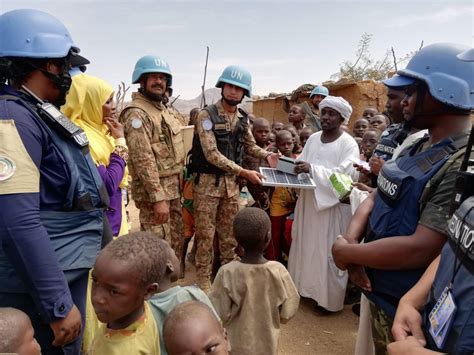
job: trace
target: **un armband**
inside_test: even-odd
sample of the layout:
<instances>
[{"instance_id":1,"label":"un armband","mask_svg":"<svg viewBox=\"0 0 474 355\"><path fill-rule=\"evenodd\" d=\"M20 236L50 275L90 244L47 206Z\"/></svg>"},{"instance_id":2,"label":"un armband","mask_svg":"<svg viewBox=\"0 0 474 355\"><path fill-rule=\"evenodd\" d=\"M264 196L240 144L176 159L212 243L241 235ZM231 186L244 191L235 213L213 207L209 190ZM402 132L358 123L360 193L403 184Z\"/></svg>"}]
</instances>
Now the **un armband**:
<instances>
[{"instance_id":1,"label":"un armband","mask_svg":"<svg viewBox=\"0 0 474 355\"><path fill-rule=\"evenodd\" d=\"M53 105L49 103L43 103L37 105L37 109L38 113L43 120L53 129L58 132L63 136L69 139L73 139L74 143L82 149L88 146L89 142L87 137L85 133L80 127L75 124Z\"/></svg>"}]
</instances>

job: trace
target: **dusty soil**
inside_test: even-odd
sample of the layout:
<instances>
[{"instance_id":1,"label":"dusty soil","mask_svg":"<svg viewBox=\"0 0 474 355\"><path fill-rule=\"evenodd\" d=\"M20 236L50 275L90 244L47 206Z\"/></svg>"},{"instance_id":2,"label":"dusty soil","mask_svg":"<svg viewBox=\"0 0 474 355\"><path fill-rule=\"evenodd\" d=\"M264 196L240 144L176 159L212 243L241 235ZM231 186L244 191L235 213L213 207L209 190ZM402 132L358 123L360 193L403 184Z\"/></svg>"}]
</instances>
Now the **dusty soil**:
<instances>
[{"instance_id":1,"label":"dusty soil","mask_svg":"<svg viewBox=\"0 0 474 355\"><path fill-rule=\"evenodd\" d=\"M302 299L300 305L297 315L287 324L282 325L280 336L279 354L311 354L346 355L354 353L358 321L358 317L353 314L349 306L345 306L343 311L327 316L320 316L314 310L314 304L312 300L308 299ZM139 226L137 209L132 201L126 209L129 211L132 231L138 230ZM178 282L183 285L189 285L193 283L195 278L195 270L193 265L187 262L186 265L186 278Z\"/></svg>"}]
</instances>

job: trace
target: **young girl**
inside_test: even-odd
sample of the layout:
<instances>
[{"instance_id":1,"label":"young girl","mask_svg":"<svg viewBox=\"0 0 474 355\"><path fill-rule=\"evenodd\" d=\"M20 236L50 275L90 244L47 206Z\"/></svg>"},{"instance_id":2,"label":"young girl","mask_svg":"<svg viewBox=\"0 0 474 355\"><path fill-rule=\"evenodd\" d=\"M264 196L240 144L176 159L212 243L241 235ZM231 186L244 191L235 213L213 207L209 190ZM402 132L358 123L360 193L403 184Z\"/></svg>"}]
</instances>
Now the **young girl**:
<instances>
[{"instance_id":1,"label":"young girl","mask_svg":"<svg viewBox=\"0 0 474 355\"><path fill-rule=\"evenodd\" d=\"M266 259L284 261L283 252L288 256L290 247L290 241L285 239L284 233L286 220L289 215L294 212L297 196L294 189L285 187L276 187L271 195L270 204L271 233L272 237L266 253ZM281 130L276 134L276 146L278 150L283 156L295 158L296 156L293 152L294 143L292 135L289 131Z\"/></svg>"}]
</instances>

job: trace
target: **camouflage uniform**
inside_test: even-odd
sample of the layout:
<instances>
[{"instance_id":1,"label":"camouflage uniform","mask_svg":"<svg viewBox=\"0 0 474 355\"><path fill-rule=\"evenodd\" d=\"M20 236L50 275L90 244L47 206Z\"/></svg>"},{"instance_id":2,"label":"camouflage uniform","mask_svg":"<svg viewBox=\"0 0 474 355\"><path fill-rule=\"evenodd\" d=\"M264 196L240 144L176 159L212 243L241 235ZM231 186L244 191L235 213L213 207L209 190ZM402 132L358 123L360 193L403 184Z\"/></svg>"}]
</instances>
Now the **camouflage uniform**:
<instances>
[{"instance_id":1,"label":"camouflage uniform","mask_svg":"<svg viewBox=\"0 0 474 355\"><path fill-rule=\"evenodd\" d=\"M393 319L389 316L380 308L371 301L369 301L371 314L372 326L372 330L375 353L377 355L383 355L387 354L387 345L394 341L391 331L393 324Z\"/></svg>"},{"instance_id":2,"label":"camouflage uniform","mask_svg":"<svg viewBox=\"0 0 474 355\"><path fill-rule=\"evenodd\" d=\"M129 149L129 167L132 178L132 196L140 211L139 216L141 230L149 230L168 241L180 258L183 241L183 226L182 222L180 180L184 164L184 148L181 130L183 124L174 114L170 114L169 109L163 104L151 101L139 92L132 95L133 102L123 110L120 116L120 120L124 126L125 135ZM169 201L170 217L169 222L160 225L156 223L152 204L164 200Z\"/></svg>"},{"instance_id":3,"label":"camouflage uniform","mask_svg":"<svg viewBox=\"0 0 474 355\"><path fill-rule=\"evenodd\" d=\"M204 130L203 121L209 121L209 113L203 109L196 119L195 132L199 137L200 143L207 161L213 165L230 174L221 176L201 173L195 177L194 194L194 205L196 228L195 240L197 245L196 262L196 267L198 275L198 284L204 291L208 291L210 287L210 279L212 271L213 240L216 233L219 241L220 256L222 266L236 258L234 248L238 245L233 235L233 220L238 211L239 186L237 180L242 168L234 162L228 159L217 149L215 136L212 129ZM251 132L247 129L244 138L243 146L246 153L259 158L266 158L270 153L257 146ZM231 114L224 111L221 101L216 104L219 116L225 116L226 120L230 125L232 131L238 122L238 113Z\"/></svg>"},{"instance_id":4,"label":"camouflage uniform","mask_svg":"<svg viewBox=\"0 0 474 355\"><path fill-rule=\"evenodd\" d=\"M316 132L321 130L320 119L320 110L315 108L314 106L305 101L305 102L301 103L301 105L305 111L306 115L306 117L304 121L304 125L307 126L312 127Z\"/></svg>"}]
</instances>

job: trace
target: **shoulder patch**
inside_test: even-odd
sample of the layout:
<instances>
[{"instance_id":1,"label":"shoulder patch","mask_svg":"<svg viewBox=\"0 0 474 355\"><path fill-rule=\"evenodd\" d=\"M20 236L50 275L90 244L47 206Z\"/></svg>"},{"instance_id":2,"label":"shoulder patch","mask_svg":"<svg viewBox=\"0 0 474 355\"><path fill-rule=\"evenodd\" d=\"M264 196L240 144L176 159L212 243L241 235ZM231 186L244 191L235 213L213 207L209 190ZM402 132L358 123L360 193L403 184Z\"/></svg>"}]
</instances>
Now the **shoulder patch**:
<instances>
[{"instance_id":1,"label":"shoulder patch","mask_svg":"<svg viewBox=\"0 0 474 355\"><path fill-rule=\"evenodd\" d=\"M202 128L206 131L210 131L212 129L213 125L211 120L209 119L205 119L202 123Z\"/></svg>"},{"instance_id":2,"label":"shoulder patch","mask_svg":"<svg viewBox=\"0 0 474 355\"><path fill-rule=\"evenodd\" d=\"M5 156L0 155L0 182L5 181L12 177L15 172L16 168L14 161Z\"/></svg>"},{"instance_id":3,"label":"shoulder patch","mask_svg":"<svg viewBox=\"0 0 474 355\"><path fill-rule=\"evenodd\" d=\"M387 136L391 133L387 130L386 130L382 132L381 137Z\"/></svg>"},{"instance_id":4,"label":"shoulder patch","mask_svg":"<svg viewBox=\"0 0 474 355\"><path fill-rule=\"evenodd\" d=\"M138 129L142 127L143 123L141 119L139 118L134 118L131 122L131 124L133 128Z\"/></svg>"},{"instance_id":5,"label":"shoulder patch","mask_svg":"<svg viewBox=\"0 0 474 355\"><path fill-rule=\"evenodd\" d=\"M40 172L26 149L13 120L0 120L0 195L19 193L38 193L40 185Z\"/></svg>"}]
</instances>

